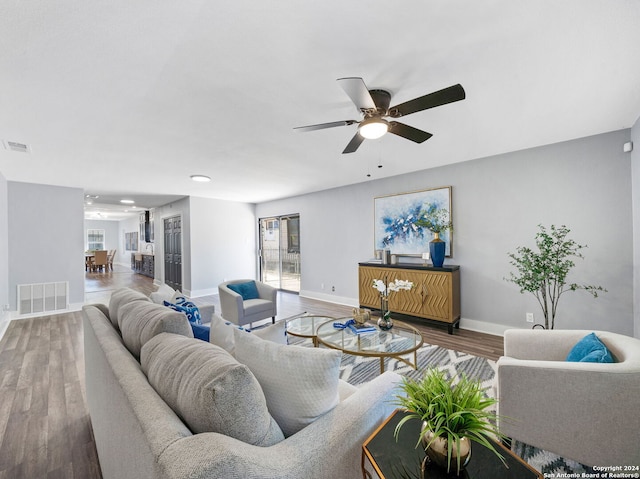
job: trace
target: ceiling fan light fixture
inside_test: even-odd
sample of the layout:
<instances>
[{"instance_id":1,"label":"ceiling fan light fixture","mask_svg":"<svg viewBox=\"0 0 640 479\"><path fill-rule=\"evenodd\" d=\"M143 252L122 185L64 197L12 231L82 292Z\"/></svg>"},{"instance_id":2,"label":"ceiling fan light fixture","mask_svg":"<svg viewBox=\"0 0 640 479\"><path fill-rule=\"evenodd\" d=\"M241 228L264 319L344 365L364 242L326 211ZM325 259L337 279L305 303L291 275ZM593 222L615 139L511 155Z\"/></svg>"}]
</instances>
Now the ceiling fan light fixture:
<instances>
[{"instance_id":1,"label":"ceiling fan light fixture","mask_svg":"<svg viewBox=\"0 0 640 479\"><path fill-rule=\"evenodd\" d=\"M211 178L205 175L196 174L190 176L191 180L197 182L210 182L211 180Z\"/></svg>"},{"instance_id":2,"label":"ceiling fan light fixture","mask_svg":"<svg viewBox=\"0 0 640 479\"><path fill-rule=\"evenodd\" d=\"M358 128L360 135L367 139L377 139L381 137L388 132L389 128L388 122L382 119L378 118L369 118L371 119L366 119L361 122Z\"/></svg>"}]
</instances>

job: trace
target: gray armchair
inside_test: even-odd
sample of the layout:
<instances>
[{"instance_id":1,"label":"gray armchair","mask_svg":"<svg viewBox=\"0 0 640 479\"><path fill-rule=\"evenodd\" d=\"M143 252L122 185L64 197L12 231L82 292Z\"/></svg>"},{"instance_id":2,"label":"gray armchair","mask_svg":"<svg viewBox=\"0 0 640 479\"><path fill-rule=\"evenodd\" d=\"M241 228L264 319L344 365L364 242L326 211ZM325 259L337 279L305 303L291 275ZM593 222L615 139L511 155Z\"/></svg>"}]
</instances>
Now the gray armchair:
<instances>
[{"instance_id":1,"label":"gray armchair","mask_svg":"<svg viewBox=\"0 0 640 479\"><path fill-rule=\"evenodd\" d=\"M236 285L255 281L250 279L239 279L221 283L218 287L221 310L221 314L224 319L232 322L240 326L271 317L273 323L277 314L277 289L264 283L257 281L255 283L259 297L254 299L249 299L243 300L242 295L228 287L230 285Z\"/></svg>"},{"instance_id":2,"label":"gray armchair","mask_svg":"<svg viewBox=\"0 0 640 479\"><path fill-rule=\"evenodd\" d=\"M640 363L640 339L604 331L568 330L514 330L504 332L504 355L497 362L497 388L499 415L504 416L500 421L500 431L507 436L590 466L640 464ZM566 356L577 342L591 332L595 333L611 352L616 362L612 364L565 362Z\"/></svg>"}]
</instances>

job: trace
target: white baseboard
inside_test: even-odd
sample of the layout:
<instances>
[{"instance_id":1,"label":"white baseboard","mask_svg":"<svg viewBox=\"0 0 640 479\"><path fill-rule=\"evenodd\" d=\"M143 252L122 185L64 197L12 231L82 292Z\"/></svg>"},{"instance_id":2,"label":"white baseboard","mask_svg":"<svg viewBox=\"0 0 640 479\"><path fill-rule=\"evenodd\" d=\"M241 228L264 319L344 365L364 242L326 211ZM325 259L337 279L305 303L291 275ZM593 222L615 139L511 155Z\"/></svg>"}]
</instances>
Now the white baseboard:
<instances>
[{"instance_id":1,"label":"white baseboard","mask_svg":"<svg viewBox=\"0 0 640 479\"><path fill-rule=\"evenodd\" d=\"M302 297L324 301L332 303L354 307L358 307L358 300L353 298L344 297L312 291L301 290L298 294Z\"/></svg>"},{"instance_id":2,"label":"white baseboard","mask_svg":"<svg viewBox=\"0 0 640 479\"><path fill-rule=\"evenodd\" d=\"M512 329L512 327L500 324L493 323L465 318L461 318L460 323L460 328L463 329L499 336L504 336L504 332L508 329Z\"/></svg>"}]
</instances>

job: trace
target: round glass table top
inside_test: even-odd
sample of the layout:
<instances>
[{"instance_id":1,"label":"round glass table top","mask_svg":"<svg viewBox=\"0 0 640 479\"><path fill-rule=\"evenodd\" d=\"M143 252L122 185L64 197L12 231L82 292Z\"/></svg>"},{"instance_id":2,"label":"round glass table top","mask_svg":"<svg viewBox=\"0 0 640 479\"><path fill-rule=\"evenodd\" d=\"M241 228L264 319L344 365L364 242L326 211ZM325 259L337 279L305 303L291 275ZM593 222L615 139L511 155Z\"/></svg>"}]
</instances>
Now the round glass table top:
<instances>
[{"instance_id":1,"label":"round glass table top","mask_svg":"<svg viewBox=\"0 0 640 479\"><path fill-rule=\"evenodd\" d=\"M333 317L318 315L303 315L287 321L286 328L287 333L296 336L306 338L315 338L317 329L321 325L327 322L332 322L337 320Z\"/></svg>"},{"instance_id":2,"label":"round glass table top","mask_svg":"<svg viewBox=\"0 0 640 479\"><path fill-rule=\"evenodd\" d=\"M327 322L319 326L316 331L316 336L319 343L331 348L337 349L350 354L365 356L384 357L395 357L415 351L423 345L423 337L417 329L403 322L395 321L393 328L387 331L382 330L372 323L366 323L374 327L374 331L356 333L349 328L336 328L332 322ZM350 318L343 318L335 321L343 323Z\"/></svg>"}]
</instances>

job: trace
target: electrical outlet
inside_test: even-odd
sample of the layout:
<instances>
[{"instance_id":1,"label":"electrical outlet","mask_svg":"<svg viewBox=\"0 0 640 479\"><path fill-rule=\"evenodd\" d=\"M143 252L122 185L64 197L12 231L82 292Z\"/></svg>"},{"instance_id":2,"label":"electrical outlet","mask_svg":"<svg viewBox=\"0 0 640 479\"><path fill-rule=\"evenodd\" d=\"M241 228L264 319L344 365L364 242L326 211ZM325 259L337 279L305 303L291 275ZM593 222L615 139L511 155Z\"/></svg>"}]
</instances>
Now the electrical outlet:
<instances>
[{"instance_id":1,"label":"electrical outlet","mask_svg":"<svg viewBox=\"0 0 640 479\"><path fill-rule=\"evenodd\" d=\"M534 322L534 314L532 313L526 313L526 321L532 323Z\"/></svg>"},{"instance_id":2,"label":"electrical outlet","mask_svg":"<svg viewBox=\"0 0 640 479\"><path fill-rule=\"evenodd\" d=\"M332 292L335 292L335 286L332 286L332 290L331 288Z\"/></svg>"}]
</instances>

